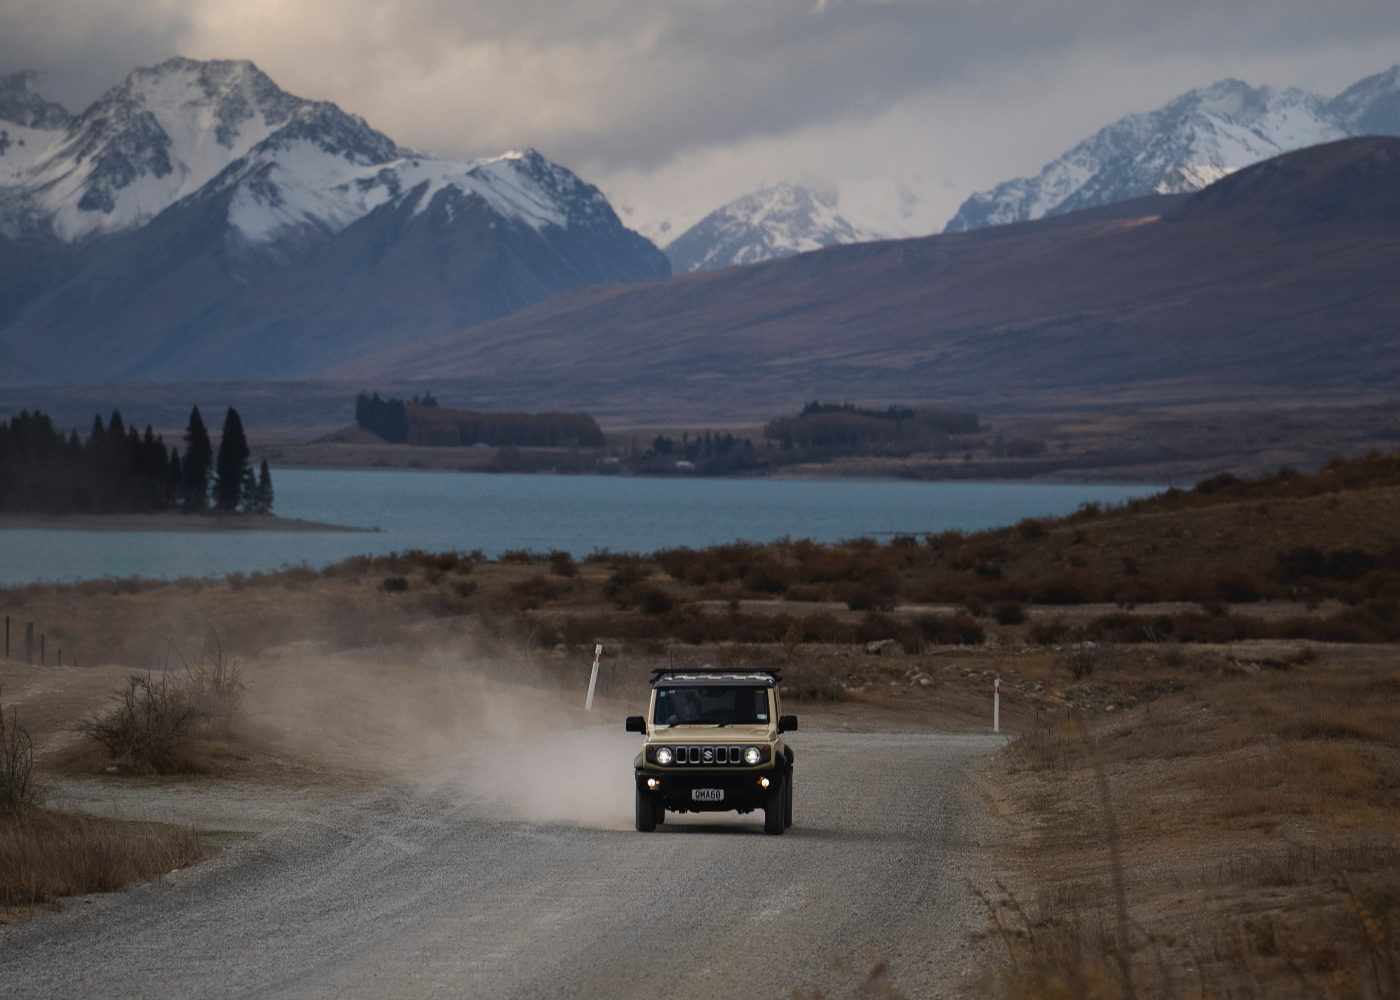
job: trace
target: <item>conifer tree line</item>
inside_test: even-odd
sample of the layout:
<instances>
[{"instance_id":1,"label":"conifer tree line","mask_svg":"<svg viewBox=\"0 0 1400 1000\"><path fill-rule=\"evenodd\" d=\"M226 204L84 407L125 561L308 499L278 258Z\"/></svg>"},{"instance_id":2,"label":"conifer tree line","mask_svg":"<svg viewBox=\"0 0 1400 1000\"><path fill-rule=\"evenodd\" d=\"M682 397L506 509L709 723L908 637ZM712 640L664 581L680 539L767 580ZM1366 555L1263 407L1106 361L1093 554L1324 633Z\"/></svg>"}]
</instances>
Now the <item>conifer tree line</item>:
<instances>
[{"instance_id":1,"label":"conifer tree line","mask_svg":"<svg viewBox=\"0 0 1400 1000\"><path fill-rule=\"evenodd\" d=\"M196 405L183 437L184 458L177 447L168 448L148 424L143 434L126 425L116 409L106 426L97 416L85 442L74 429L65 436L45 413L24 411L0 425L0 511L58 513L83 512L106 513L181 510L197 513L218 510L271 514L274 497L270 471L265 460L255 475L250 464L250 451L240 417L233 407L228 408L218 455L214 454L208 431Z\"/></svg>"}]
</instances>

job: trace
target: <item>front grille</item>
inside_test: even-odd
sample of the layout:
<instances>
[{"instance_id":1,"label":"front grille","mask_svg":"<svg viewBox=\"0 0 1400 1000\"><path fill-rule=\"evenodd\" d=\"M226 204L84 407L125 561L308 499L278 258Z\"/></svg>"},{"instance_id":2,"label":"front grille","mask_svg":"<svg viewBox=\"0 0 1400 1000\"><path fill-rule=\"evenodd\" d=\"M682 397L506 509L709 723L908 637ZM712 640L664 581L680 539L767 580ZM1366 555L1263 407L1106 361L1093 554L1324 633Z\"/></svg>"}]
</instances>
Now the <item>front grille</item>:
<instances>
[{"instance_id":1,"label":"front grille","mask_svg":"<svg viewBox=\"0 0 1400 1000\"><path fill-rule=\"evenodd\" d=\"M677 746L673 747L675 765L707 766L720 765L737 765L742 763L742 746L709 746Z\"/></svg>"}]
</instances>

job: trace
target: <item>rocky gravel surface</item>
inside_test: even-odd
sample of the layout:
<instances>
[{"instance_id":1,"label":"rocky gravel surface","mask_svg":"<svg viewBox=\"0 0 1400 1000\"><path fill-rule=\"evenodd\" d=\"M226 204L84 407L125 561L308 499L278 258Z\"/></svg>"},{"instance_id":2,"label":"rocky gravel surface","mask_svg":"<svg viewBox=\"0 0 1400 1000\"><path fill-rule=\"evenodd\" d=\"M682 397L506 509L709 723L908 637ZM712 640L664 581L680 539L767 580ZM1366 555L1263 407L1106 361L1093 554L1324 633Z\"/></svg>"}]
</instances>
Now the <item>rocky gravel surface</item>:
<instances>
[{"instance_id":1,"label":"rocky gravel surface","mask_svg":"<svg viewBox=\"0 0 1400 1000\"><path fill-rule=\"evenodd\" d=\"M976 759L1001 745L993 736L801 731L790 737L796 752L795 825L781 838L762 835L762 814L673 815L653 834L631 830L630 765L637 738L595 728L541 742L474 750L418 782L387 787L299 810L288 804L248 813L260 835L235 844L210 862L119 894L67 900L61 911L0 931L0 979L7 995L30 997L372 997L787 998L795 988L849 996L877 962L887 964L883 976L909 998L956 996L974 967L975 932L984 922L967 880L986 885L989 833L971 780ZM92 790L74 788L70 797L96 802ZM191 812L213 817L215 806L201 803Z\"/></svg>"}]
</instances>

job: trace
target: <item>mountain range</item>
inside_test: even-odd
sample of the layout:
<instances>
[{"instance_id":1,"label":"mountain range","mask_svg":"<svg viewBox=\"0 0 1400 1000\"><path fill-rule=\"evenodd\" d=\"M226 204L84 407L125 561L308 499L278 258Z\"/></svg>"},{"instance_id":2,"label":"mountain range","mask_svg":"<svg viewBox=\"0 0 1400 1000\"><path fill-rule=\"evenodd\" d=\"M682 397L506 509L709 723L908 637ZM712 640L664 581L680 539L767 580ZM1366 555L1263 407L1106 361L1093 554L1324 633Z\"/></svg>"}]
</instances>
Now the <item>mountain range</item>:
<instances>
[{"instance_id":1,"label":"mountain range","mask_svg":"<svg viewBox=\"0 0 1400 1000\"><path fill-rule=\"evenodd\" d=\"M388 345L405 343L505 315L566 289L594 283L648 280L669 275L669 264L651 242L624 227L600 191L532 150L461 163L409 151L336 105L290 96L250 62L177 59L135 72L77 116L35 94L28 72L0 82L0 381L87 382L143 378L196 379L303 375Z\"/></svg>"},{"instance_id":2,"label":"mountain range","mask_svg":"<svg viewBox=\"0 0 1400 1000\"><path fill-rule=\"evenodd\" d=\"M1279 91L1230 79L1179 96L1157 110L1121 118L1045 166L1037 176L1010 180L967 199L943 231L954 232L1032 219L1106 205L1147 194L1191 193L1242 167L1291 150L1360 134L1400 135L1400 66L1359 81L1331 100L1296 89ZM911 233L883 231L880 226L849 221L837 213L839 189L783 183L764 187L716 210L663 247L676 274L754 263L830 245L893 238Z\"/></svg>"},{"instance_id":3,"label":"mountain range","mask_svg":"<svg viewBox=\"0 0 1400 1000\"><path fill-rule=\"evenodd\" d=\"M783 182L762 188L718 208L665 247L674 274L729 267L785 257L841 243L864 242L881 238L878 234L852 225L838 213L838 192L829 185L805 185Z\"/></svg>"},{"instance_id":4,"label":"mountain range","mask_svg":"<svg viewBox=\"0 0 1400 1000\"><path fill-rule=\"evenodd\" d=\"M1183 94L1155 111L1123 117L1048 164L1034 177L1009 180L967 199L943 231L951 233L1006 223L1032 220L1147 195L1195 192L1238 169L1285 152L1350 136L1400 134L1400 69L1399 65L1360 81L1330 100L1295 89L1277 91L1267 86L1255 88L1233 78Z\"/></svg>"},{"instance_id":5,"label":"mountain range","mask_svg":"<svg viewBox=\"0 0 1400 1000\"><path fill-rule=\"evenodd\" d=\"M1352 138L1289 153L1237 171L1194 194L1154 195L1050 218L914 239L839 246L737 269L696 272L642 285L582 288L465 332L352 361L326 373L329 378L433 382L481 405L550 400L552 405L635 415L682 412L755 416L781 411L813 398L1017 408L1098 405L1108 402L1151 405L1392 397L1400 370L1400 138Z\"/></svg>"}]
</instances>

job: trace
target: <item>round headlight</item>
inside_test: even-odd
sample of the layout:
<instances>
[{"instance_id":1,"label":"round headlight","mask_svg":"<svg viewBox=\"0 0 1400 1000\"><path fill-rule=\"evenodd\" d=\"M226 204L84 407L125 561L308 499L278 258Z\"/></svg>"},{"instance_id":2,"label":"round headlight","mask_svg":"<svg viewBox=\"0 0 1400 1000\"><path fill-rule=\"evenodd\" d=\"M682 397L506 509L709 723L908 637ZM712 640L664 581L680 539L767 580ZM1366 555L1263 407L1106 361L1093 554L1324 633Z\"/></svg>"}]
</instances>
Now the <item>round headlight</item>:
<instances>
[{"instance_id":1,"label":"round headlight","mask_svg":"<svg viewBox=\"0 0 1400 1000\"><path fill-rule=\"evenodd\" d=\"M669 765L673 759L673 751L668 747L663 746L658 748L655 755L657 763L661 765Z\"/></svg>"},{"instance_id":2,"label":"round headlight","mask_svg":"<svg viewBox=\"0 0 1400 1000\"><path fill-rule=\"evenodd\" d=\"M745 748L743 756L744 762L750 766L759 764L761 760L761 755L760 751L757 747L751 746Z\"/></svg>"}]
</instances>

